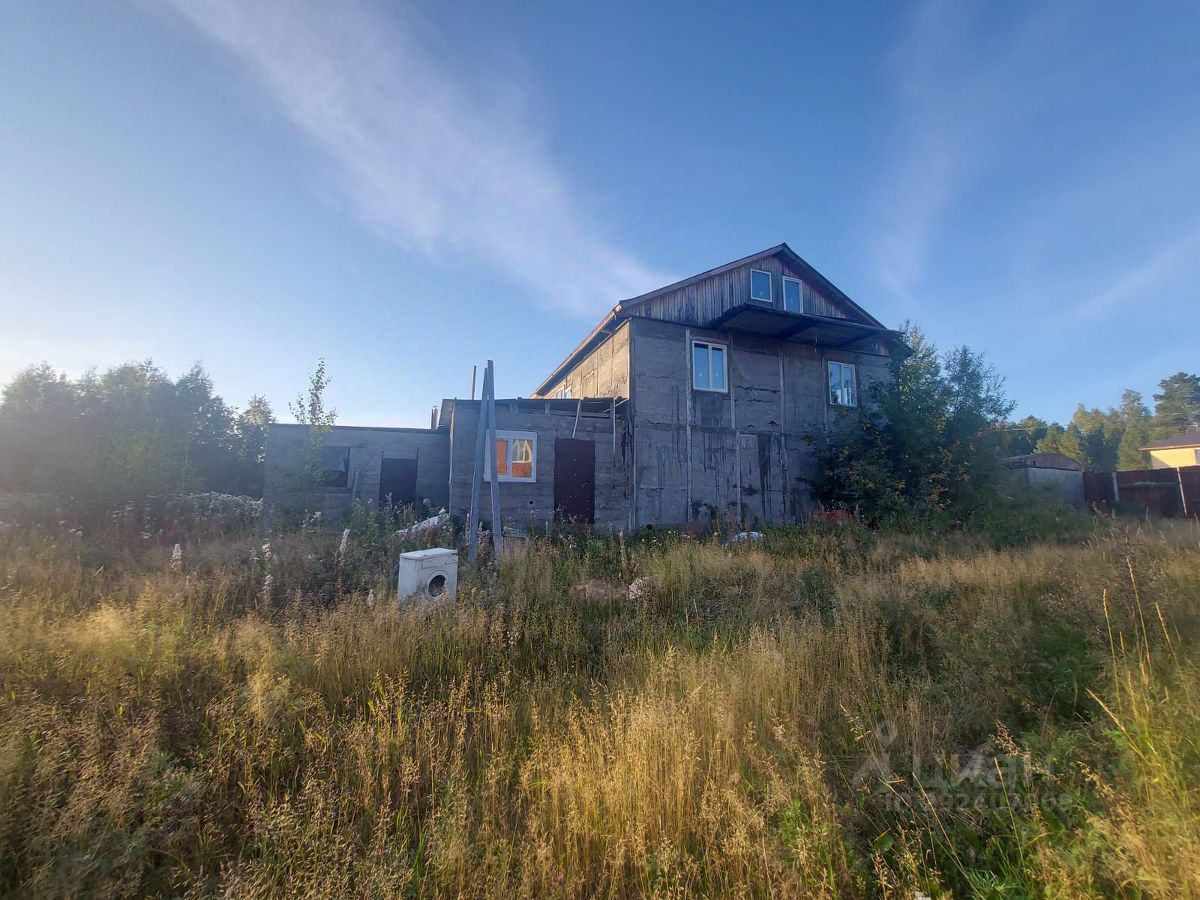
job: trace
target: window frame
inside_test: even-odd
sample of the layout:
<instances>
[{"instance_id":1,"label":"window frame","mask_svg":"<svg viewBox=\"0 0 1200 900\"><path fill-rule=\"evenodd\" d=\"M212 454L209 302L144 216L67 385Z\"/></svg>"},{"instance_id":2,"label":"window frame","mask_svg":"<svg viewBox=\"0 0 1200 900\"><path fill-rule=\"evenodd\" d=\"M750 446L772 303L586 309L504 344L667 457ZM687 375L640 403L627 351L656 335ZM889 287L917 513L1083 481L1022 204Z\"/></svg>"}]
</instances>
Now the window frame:
<instances>
[{"instance_id":1,"label":"window frame","mask_svg":"<svg viewBox=\"0 0 1200 900\"><path fill-rule=\"evenodd\" d=\"M533 483L537 482L537 432L529 431L503 430L497 429L495 433L495 441L505 440L507 444L506 453L506 460L508 472L499 475L498 482ZM512 460L511 445L513 440L526 440L530 441L531 467L531 474L527 476L514 476L510 474ZM496 458L495 445L491 444L491 451L487 456L487 464L485 470L485 480L491 482L496 466Z\"/></svg>"},{"instance_id":2,"label":"window frame","mask_svg":"<svg viewBox=\"0 0 1200 900\"><path fill-rule=\"evenodd\" d=\"M692 390L723 394L729 392L729 357L730 349L728 343L704 339L692 339L689 357L689 364L692 386ZM715 346L721 349L723 384L722 388L702 387L696 385L695 352L698 345L707 348L709 361L710 385L712 381L712 350Z\"/></svg>"},{"instance_id":3,"label":"window frame","mask_svg":"<svg viewBox=\"0 0 1200 900\"><path fill-rule=\"evenodd\" d=\"M782 285L781 307L783 311L799 314L804 314L804 296L802 279L786 275L782 277ZM787 307L787 286L789 282L796 284L799 292L799 308L795 310L789 310Z\"/></svg>"},{"instance_id":4,"label":"window frame","mask_svg":"<svg viewBox=\"0 0 1200 900\"><path fill-rule=\"evenodd\" d=\"M774 305L773 287L773 277L769 271L752 268L750 270L749 290L750 300L753 302L758 302L770 305ZM754 277L755 273L761 274L767 276L768 292L768 296L766 300L754 296Z\"/></svg>"},{"instance_id":5,"label":"window frame","mask_svg":"<svg viewBox=\"0 0 1200 900\"><path fill-rule=\"evenodd\" d=\"M827 380L826 394L827 403L831 406L839 408L857 408L859 404L858 400L857 369L857 364L827 358L826 363ZM832 366L847 368L851 371L851 403L835 402L833 395Z\"/></svg>"}]
</instances>

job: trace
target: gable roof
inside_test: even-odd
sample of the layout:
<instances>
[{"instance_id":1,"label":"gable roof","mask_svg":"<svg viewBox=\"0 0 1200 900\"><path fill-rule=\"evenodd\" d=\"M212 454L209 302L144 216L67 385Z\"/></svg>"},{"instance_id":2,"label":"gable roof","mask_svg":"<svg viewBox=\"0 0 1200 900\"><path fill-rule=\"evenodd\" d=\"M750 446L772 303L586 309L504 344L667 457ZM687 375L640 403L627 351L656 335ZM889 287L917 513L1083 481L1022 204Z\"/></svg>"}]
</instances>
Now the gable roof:
<instances>
[{"instance_id":1,"label":"gable roof","mask_svg":"<svg viewBox=\"0 0 1200 900\"><path fill-rule=\"evenodd\" d=\"M581 358L597 346L625 319L637 315L636 308L640 305L662 295L768 257L782 256L790 266L828 297L844 304L860 316L865 324L885 330L885 326L868 313L788 246L785 242L620 302L612 309L535 389L539 395L548 389Z\"/></svg>"},{"instance_id":2,"label":"gable roof","mask_svg":"<svg viewBox=\"0 0 1200 900\"><path fill-rule=\"evenodd\" d=\"M794 269L802 274L813 286L818 288L830 298L845 304L862 317L865 323L882 328L883 324L868 313L801 257L784 242L772 247L623 301L614 308L614 312L625 311L661 295L686 287L710 277L718 275L767 257L780 256Z\"/></svg>"},{"instance_id":3,"label":"gable roof","mask_svg":"<svg viewBox=\"0 0 1200 900\"><path fill-rule=\"evenodd\" d=\"M1196 428L1189 431L1168 439L1147 444L1138 449L1143 451L1150 450L1173 449L1196 447L1200 447L1200 428Z\"/></svg>"}]
</instances>

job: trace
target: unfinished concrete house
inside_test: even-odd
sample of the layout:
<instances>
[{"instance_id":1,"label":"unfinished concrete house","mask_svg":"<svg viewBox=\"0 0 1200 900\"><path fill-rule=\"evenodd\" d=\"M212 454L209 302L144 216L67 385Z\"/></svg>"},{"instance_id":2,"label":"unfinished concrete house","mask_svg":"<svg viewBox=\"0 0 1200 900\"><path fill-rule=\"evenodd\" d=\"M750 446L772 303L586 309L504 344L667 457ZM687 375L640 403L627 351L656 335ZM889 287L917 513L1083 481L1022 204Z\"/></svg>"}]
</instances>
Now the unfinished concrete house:
<instances>
[{"instance_id":1,"label":"unfinished concrete house","mask_svg":"<svg viewBox=\"0 0 1200 900\"><path fill-rule=\"evenodd\" d=\"M748 525L799 522L812 510L813 457L810 436L851 427L871 384L891 377L892 358L908 351L893 333L783 244L619 303L527 398L496 399L496 442L484 477L498 479L503 523L518 526L568 520L606 530L633 530L650 525L677 525L719 517ZM336 516L356 501L410 503L422 499L465 519L469 509L480 401L445 399L431 428L335 428L321 436L322 485L298 494L289 476L309 447L305 426L273 425L268 440L265 498L268 510L288 505Z\"/></svg>"}]
</instances>

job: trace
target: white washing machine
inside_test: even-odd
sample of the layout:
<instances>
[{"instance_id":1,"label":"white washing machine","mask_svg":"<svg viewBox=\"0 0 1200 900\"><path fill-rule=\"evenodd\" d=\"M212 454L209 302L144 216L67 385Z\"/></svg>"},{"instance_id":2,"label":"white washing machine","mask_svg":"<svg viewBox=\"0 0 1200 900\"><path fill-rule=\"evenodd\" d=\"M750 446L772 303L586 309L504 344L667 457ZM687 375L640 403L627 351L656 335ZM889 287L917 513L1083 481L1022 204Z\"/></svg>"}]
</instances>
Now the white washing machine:
<instances>
[{"instance_id":1,"label":"white washing machine","mask_svg":"<svg viewBox=\"0 0 1200 900\"><path fill-rule=\"evenodd\" d=\"M453 600L456 596L458 562L457 551L452 549L433 548L400 554L398 566L398 601L402 604L411 599L425 602L444 599Z\"/></svg>"}]
</instances>

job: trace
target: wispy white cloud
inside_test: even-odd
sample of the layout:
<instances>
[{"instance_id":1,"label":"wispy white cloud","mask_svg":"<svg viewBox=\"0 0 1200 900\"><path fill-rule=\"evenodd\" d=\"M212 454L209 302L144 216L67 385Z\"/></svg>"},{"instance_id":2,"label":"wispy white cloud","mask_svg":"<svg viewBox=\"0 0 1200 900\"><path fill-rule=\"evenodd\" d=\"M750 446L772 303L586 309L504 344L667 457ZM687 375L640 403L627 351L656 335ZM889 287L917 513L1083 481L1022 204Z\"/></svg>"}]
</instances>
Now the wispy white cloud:
<instances>
[{"instance_id":1,"label":"wispy white cloud","mask_svg":"<svg viewBox=\"0 0 1200 900\"><path fill-rule=\"evenodd\" d=\"M908 296L925 271L930 246L944 218L978 177L1001 157L1006 147L1032 136L1019 125L1041 111L1072 82L1072 73L1060 54L1066 23L1063 17L1038 6L1028 18L1000 29L997 24L980 21L980 9L952 0L926 0L918 6L909 27L885 63L895 88L895 126L891 131L892 153L883 171L876 199L876 230L872 241L876 273L883 285L902 297Z\"/></svg>"},{"instance_id":2,"label":"wispy white cloud","mask_svg":"<svg viewBox=\"0 0 1200 900\"><path fill-rule=\"evenodd\" d=\"M501 75L484 82L461 74L429 52L423 30L400 9L386 16L355 0L304 2L297 0L170 0L171 5L194 27L235 54L276 102L289 120L328 155L337 166L341 188L357 213L370 225L406 249L437 257L461 253L474 255L510 281L532 292L540 302L587 315L670 280L611 244L588 219L565 176L546 149L542 126L528 110L530 96L518 79Z\"/></svg>"},{"instance_id":3,"label":"wispy white cloud","mask_svg":"<svg viewBox=\"0 0 1200 900\"><path fill-rule=\"evenodd\" d=\"M1077 325L1082 322L1094 322L1108 319L1120 311L1143 306L1159 298L1162 289L1183 273L1189 283L1174 295L1190 297L1194 290L1197 262L1200 257L1200 227L1195 227L1178 238L1154 249L1147 257L1137 262L1120 274L1104 289L1066 308L1055 320L1060 325Z\"/></svg>"}]
</instances>

